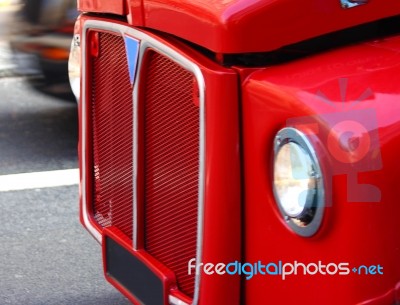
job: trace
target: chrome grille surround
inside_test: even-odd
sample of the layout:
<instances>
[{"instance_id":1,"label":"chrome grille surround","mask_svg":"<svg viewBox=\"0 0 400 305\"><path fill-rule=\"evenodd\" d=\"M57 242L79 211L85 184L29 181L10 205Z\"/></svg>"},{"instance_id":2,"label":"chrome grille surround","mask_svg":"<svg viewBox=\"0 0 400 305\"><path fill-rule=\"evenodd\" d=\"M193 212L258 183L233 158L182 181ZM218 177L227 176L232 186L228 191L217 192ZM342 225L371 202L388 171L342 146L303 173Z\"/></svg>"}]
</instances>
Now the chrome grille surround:
<instances>
[{"instance_id":1,"label":"chrome grille surround","mask_svg":"<svg viewBox=\"0 0 400 305\"><path fill-rule=\"evenodd\" d=\"M140 48L137 71L141 71L145 53L148 49L152 49L164 56L175 62L195 76L198 85L199 91L200 124L199 129L199 174L198 197L198 216L196 256L196 264L202 263L204 204L205 174L205 82L200 68L188 58L167 45L148 35L142 32L124 25L120 24L97 20L89 20L84 23L82 30L82 41L87 42L87 33L91 30L99 30L112 32L123 37L126 35L134 37L140 40ZM81 136L81 173L82 177L81 184L81 190L83 223L98 242L102 243L102 234L92 223L92 217L89 213L89 206L87 189L89 173L87 171L88 161L87 134L88 125L87 118L87 102L88 88L85 82L82 86L81 104L81 125L82 131ZM132 217L133 223L133 249L138 249L138 236L139 232L137 224L138 212L138 190L137 186L138 182L138 118L138 112L140 77L140 73L138 73L137 78L134 84L132 96L133 100L133 183L133 213ZM82 81L86 82L88 74L86 70L87 64L86 54L88 54L87 43L82 43ZM192 305L198 304L200 281L200 274L196 274L195 279L194 295Z\"/></svg>"}]
</instances>

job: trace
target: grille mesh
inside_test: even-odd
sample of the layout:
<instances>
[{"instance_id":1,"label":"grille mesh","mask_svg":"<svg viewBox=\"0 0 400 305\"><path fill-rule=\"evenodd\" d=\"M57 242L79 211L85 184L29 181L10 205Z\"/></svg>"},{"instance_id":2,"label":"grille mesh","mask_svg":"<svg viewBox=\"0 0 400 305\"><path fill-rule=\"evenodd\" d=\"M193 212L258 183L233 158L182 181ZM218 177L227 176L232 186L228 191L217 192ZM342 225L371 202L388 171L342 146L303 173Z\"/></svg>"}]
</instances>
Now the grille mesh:
<instances>
[{"instance_id":1,"label":"grille mesh","mask_svg":"<svg viewBox=\"0 0 400 305\"><path fill-rule=\"evenodd\" d=\"M92 31L92 35L98 35L99 54L91 59L92 82L91 99L91 114L93 134L92 142L93 158L93 201L94 217L101 227L115 226L132 239L132 157L132 93L123 38L109 33L100 32L96 34Z\"/></svg>"},{"instance_id":2,"label":"grille mesh","mask_svg":"<svg viewBox=\"0 0 400 305\"><path fill-rule=\"evenodd\" d=\"M195 275L187 275L187 264L189 260L196 257L198 209L199 161L199 124L198 86L194 75L166 57L150 49L146 54L140 89L141 121L143 141L143 147L139 147L143 156L141 164L143 177L137 177L144 182L143 196L144 212L144 244L147 252L175 273L180 291L193 298ZM92 130L92 161L93 215L100 227L116 226L131 239L133 219L132 211L133 195L133 138L132 93L123 38L114 34L98 31L98 54L94 54L90 60L91 68L90 117Z\"/></svg>"},{"instance_id":3,"label":"grille mesh","mask_svg":"<svg viewBox=\"0 0 400 305\"><path fill-rule=\"evenodd\" d=\"M196 104L198 88L195 76L169 59L153 51L148 51L143 88L144 92L144 143L145 148L144 159L145 183L144 197L145 203L145 246L147 251L175 273L180 290L193 298L194 284L194 275L188 275L187 264L189 260L196 257L199 169L199 108Z\"/></svg>"}]
</instances>

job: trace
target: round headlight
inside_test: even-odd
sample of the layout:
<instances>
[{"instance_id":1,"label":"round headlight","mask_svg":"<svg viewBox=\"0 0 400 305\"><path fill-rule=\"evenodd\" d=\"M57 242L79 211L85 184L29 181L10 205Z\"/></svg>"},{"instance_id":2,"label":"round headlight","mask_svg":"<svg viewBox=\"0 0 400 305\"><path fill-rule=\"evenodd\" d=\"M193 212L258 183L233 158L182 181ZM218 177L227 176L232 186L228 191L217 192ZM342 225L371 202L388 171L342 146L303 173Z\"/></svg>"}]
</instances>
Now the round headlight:
<instances>
[{"instance_id":1,"label":"round headlight","mask_svg":"<svg viewBox=\"0 0 400 305\"><path fill-rule=\"evenodd\" d=\"M324 202L324 193L321 170L314 150L311 144L305 135L297 129L291 128L284 128L278 132L275 138L274 152L275 154L274 160L273 185L276 202L281 213L290 227L299 234L303 236L310 236L316 232L320 225L322 217Z\"/></svg>"}]
</instances>

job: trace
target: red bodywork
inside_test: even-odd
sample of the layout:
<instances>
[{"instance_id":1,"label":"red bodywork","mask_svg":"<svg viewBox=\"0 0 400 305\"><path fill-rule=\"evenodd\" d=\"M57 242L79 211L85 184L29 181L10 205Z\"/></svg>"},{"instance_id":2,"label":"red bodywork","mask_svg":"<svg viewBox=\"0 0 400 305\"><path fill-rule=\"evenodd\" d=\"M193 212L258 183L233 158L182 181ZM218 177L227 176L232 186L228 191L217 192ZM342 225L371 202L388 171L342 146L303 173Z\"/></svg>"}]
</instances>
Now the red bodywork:
<instances>
[{"instance_id":1,"label":"red bodywork","mask_svg":"<svg viewBox=\"0 0 400 305\"><path fill-rule=\"evenodd\" d=\"M99 12L117 14L129 13L129 23L133 25L157 30L180 37L218 53L239 53L272 51L282 47L288 45L331 32L387 17L396 15L400 13L400 4L397 0L379 1L372 1L367 5L347 10L342 8L339 1L324 1L318 0L308 1L286 0L252 0L230 0L226 1L220 0L213 1L205 0L186 1L174 0L127 0L125 4L121 1L82 0L78 1L80 10L86 12Z\"/></svg>"},{"instance_id":2,"label":"red bodywork","mask_svg":"<svg viewBox=\"0 0 400 305\"><path fill-rule=\"evenodd\" d=\"M246 304L260 304L262 286L273 288L266 299L274 295L272 304L279 303L279 298L284 298L284 304L298 303L300 297L308 304L394 304L398 297L398 287L400 268L397 259L399 252L400 237L398 233L399 224L397 220L399 191L396 185L400 166L397 160L399 145L400 82L395 76L399 73L400 47L399 36L330 52L276 67L257 71L246 78L243 83L243 134L245 193L245 256L247 261L257 261L261 257L267 261L338 262L348 262L353 265L385 264L385 275L381 277L352 275L328 278L324 275L312 277L302 276L283 281L272 277L258 277L246 282ZM300 238L288 230L278 213L271 187L270 169L273 138L277 131L296 117L317 117L316 121L320 120L317 142L328 175L335 160L326 147L325 136L335 123L328 120L340 117L347 121L349 115L358 122L363 122L362 113L368 113L367 120L377 120L373 130L367 131L379 133L379 143L374 148L376 155L381 154L381 164L357 172L352 170L334 175L331 185L332 200L331 206L326 208L323 226L316 235L309 239ZM374 202L364 202L376 195L366 185L376 186L380 191L381 198ZM364 196L355 202L347 196L353 192ZM349 182L350 176L356 174L357 183ZM320 92L329 100L324 101Z\"/></svg>"},{"instance_id":3,"label":"red bodywork","mask_svg":"<svg viewBox=\"0 0 400 305\"><path fill-rule=\"evenodd\" d=\"M82 12L107 13L112 15L82 15L74 31L79 34L88 22L104 22L125 28L140 27L140 32L168 47L197 65L205 80L205 142L204 213L199 221L203 222L201 259L203 263L262 262L348 263L350 267L376 265L383 266L384 273L372 275L297 275L284 280L277 276L256 275L248 281L242 276L201 274L197 300L180 289L176 274L150 254L142 234L135 249L126 234L112 226L103 229L94 218L90 161L92 132L89 122L80 129L81 185L84 189L81 196L81 221L86 227L93 226L97 237L102 241L106 278L136 304L140 302L129 290L107 273L107 242L114 240L150 269L162 283L165 305L172 301L167 296L184 301L175 304L232 304L329 304L391 305L399 302L400 265L397 261L400 254L399 214L397 180L400 167L397 158L400 142L400 38L396 35L343 47L279 64L251 68L242 64L224 67L204 55L212 51L216 58L234 53L268 52L311 38L400 13L400 1L375 1L350 9L341 8L340 1L202 1L120 1L80 0L77 5ZM290 126L300 129L309 137L321 164L327 201L321 227L315 235L305 238L294 233L286 224L277 207L272 182L274 137L280 129ZM331 143L342 143L339 134L330 132L339 125L350 128L356 124L361 125L370 140L368 152L356 153L339 164ZM97 50L91 39L81 43L87 45L83 70L92 69L88 62ZM91 118L85 104L80 105L80 120L90 122ZM87 72L81 86L91 88L92 76ZM94 94L88 90L81 99L90 100ZM173 192L167 194L167 200L174 200ZM139 204L139 215L145 208ZM147 171L139 166L139 173ZM194 45L202 46L199 51Z\"/></svg>"}]
</instances>

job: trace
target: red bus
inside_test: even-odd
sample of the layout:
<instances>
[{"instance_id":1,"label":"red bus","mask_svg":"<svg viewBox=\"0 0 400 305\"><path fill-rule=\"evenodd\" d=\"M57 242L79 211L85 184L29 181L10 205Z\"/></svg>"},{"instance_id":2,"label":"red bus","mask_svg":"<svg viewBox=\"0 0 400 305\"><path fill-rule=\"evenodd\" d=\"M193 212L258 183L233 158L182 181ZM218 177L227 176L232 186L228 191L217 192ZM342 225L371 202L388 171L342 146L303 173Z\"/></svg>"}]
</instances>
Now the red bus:
<instances>
[{"instance_id":1,"label":"red bus","mask_svg":"<svg viewBox=\"0 0 400 305\"><path fill-rule=\"evenodd\" d=\"M80 221L101 245L105 278L135 304L205 305L316 304L397 304L400 300L400 223L397 218L400 212L398 179L400 170L398 159L400 144L400 1L346 0L306 1L286 0L189 0L78 0L79 17L76 23L69 64L71 84L79 101L80 129Z\"/></svg>"}]
</instances>

